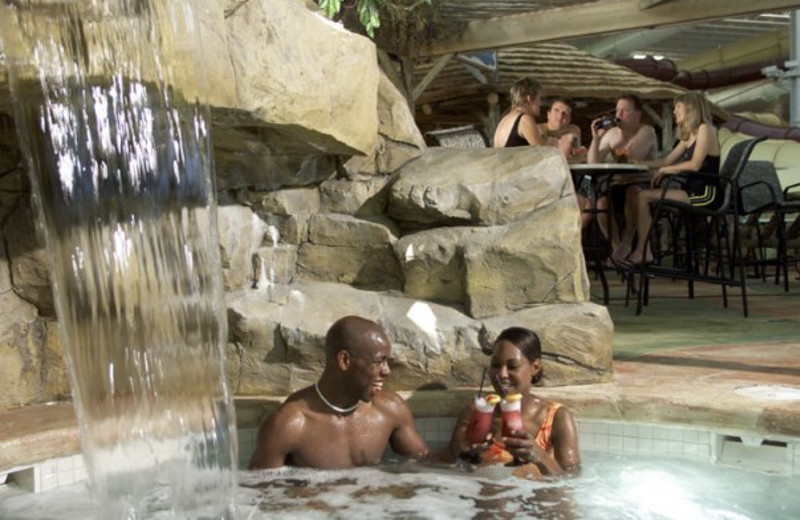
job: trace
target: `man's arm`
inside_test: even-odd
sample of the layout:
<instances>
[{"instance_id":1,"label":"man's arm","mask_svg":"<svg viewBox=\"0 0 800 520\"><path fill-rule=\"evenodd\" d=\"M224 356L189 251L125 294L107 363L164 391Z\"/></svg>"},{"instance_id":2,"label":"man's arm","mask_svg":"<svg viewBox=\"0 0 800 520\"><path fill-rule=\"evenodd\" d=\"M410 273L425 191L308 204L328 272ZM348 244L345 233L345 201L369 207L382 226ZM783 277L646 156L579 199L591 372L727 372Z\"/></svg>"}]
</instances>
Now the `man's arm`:
<instances>
[{"instance_id":1,"label":"man's arm","mask_svg":"<svg viewBox=\"0 0 800 520\"><path fill-rule=\"evenodd\" d=\"M653 127L649 125L644 125L640 130L643 134L644 153L643 160L655 160L658 154L658 147L657 136Z\"/></svg>"},{"instance_id":2,"label":"man's arm","mask_svg":"<svg viewBox=\"0 0 800 520\"><path fill-rule=\"evenodd\" d=\"M301 414L282 407L276 413L271 416L260 426L257 437L255 450L249 464L249 469L274 468L286 465L287 459L291 454L300 436L305 420Z\"/></svg>"},{"instance_id":3,"label":"man's arm","mask_svg":"<svg viewBox=\"0 0 800 520\"><path fill-rule=\"evenodd\" d=\"M611 131L612 130L600 129L596 128L595 124L599 119L592 122L591 127L592 138L588 150L587 163L599 163L604 161L610 147L608 143L608 137Z\"/></svg>"},{"instance_id":4,"label":"man's arm","mask_svg":"<svg viewBox=\"0 0 800 520\"><path fill-rule=\"evenodd\" d=\"M384 394L387 399L386 408L394 416L395 422L395 427L390 437L390 444L393 450L400 455L420 460L424 459L428 457L428 446L416 428L412 414L410 409L403 399L396 394L385 392Z\"/></svg>"}]
</instances>

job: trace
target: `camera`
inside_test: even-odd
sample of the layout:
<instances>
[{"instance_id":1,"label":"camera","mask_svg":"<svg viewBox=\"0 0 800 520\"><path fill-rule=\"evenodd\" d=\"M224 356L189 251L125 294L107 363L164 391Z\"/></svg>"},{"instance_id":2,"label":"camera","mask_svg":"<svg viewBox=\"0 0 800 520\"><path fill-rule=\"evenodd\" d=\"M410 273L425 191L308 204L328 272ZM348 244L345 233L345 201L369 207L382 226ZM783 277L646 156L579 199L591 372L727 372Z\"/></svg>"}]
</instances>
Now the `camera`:
<instances>
[{"instance_id":1,"label":"camera","mask_svg":"<svg viewBox=\"0 0 800 520\"><path fill-rule=\"evenodd\" d=\"M617 126L617 120L614 116L610 115L606 115L599 120L595 123L594 127L599 130L604 129L608 129Z\"/></svg>"}]
</instances>

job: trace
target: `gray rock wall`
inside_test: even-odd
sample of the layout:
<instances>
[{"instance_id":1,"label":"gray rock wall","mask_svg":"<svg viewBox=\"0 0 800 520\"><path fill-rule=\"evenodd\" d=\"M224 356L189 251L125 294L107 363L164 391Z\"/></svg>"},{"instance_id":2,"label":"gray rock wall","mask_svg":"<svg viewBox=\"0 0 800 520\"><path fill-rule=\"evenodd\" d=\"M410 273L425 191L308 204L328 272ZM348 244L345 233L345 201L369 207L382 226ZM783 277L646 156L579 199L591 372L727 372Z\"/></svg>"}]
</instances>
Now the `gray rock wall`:
<instances>
[{"instance_id":1,"label":"gray rock wall","mask_svg":"<svg viewBox=\"0 0 800 520\"><path fill-rule=\"evenodd\" d=\"M394 343L392 388L415 389L431 384L450 386L477 385L487 358L482 351L505 326L520 325L539 331L544 342L546 384L558 385L610 380L613 325L605 308L588 302L588 281L580 247L579 215L566 163L553 149L427 149L404 99L378 69L373 43L324 22L294 0L252 0L248 2L210 2L201 22L208 30L206 68L212 91L212 130L219 201L219 234L230 333L227 374L239 395L284 394L315 381L323 367L322 343L326 329L339 317L356 313L382 323ZM50 288L48 260L33 228L27 184L18 163L12 125L0 126L0 165L9 173L0 178L0 214L3 240L0 253L0 409L68 397L68 385ZM13 105L0 81L0 111Z\"/></svg>"}]
</instances>

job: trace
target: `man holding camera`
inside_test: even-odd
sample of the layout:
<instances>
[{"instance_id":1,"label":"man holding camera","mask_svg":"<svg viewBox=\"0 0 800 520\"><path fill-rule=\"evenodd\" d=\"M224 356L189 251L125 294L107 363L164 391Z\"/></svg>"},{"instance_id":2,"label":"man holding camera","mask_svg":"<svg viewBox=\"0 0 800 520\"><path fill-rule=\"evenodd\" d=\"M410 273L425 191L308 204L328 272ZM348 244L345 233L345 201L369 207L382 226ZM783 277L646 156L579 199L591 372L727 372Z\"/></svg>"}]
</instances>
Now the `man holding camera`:
<instances>
[{"instance_id":1,"label":"man holding camera","mask_svg":"<svg viewBox=\"0 0 800 520\"><path fill-rule=\"evenodd\" d=\"M632 93L624 93L617 98L615 117L606 116L594 120L591 125L592 139L588 152L588 163L605 162L609 153L613 152L615 162L625 162L629 159L637 161L652 160L656 158L657 148L657 140L655 131L652 126L641 123L642 111L642 103L639 97Z\"/></svg>"},{"instance_id":2,"label":"man holding camera","mask_svg":"<svg viewBox=\"0 0 800 520\"><path fill-rule=\"evenodd\" d=\"M642 111L642 100L634 93L623 93L617 98L615 115L602 117L594 120L591 125L592 139L588 152L587 163L606 162L609 154L613 152L612 161L622 163L655 160L658 150L656 133L652 126L641 123ZM649 186L649 179L640 179L629 178L630 184L610 186L610 191L615 208L624 208L627 225L636 225L628 221L633 214L629 204L633 203L637 192L643 187ZM610 221L612 227L610 235L612 249L616 251L620 243L619 227L613 217ZM598 210L608 210L608 199L604 194L595 201ZM598 223L603 234L608 238L607 219L599 218ZM640 185L635 181L645 182Z\"/></svg>"}]
</instances>

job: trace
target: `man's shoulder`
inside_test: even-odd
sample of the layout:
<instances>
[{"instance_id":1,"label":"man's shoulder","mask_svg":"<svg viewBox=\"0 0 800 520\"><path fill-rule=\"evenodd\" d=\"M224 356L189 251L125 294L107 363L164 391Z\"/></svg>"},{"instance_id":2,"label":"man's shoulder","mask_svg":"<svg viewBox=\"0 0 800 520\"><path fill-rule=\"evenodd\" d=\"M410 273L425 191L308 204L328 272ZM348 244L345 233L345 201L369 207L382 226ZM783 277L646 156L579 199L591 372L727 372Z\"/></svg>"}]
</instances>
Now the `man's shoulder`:
<instances>
[{"instance_id":1,"label":"man's shoulder","mask_svg":"<svg viewBox=\"0 0 800 520\"><path fill-rule=\"evenodd\" d=\"M642 124L639 130L639 133L646 135L647 137L651 137L655 138L656 137L656 133L655 129L652 125L646 124Z\"/></svg>"},{"instance_id":2,"label":"man's shoulder","mask_svg":"<svg viewBox=\"0 0 800 520\"><path fill-rule=\"evenodd\" d=\"M290 394L277 410L270 418L275 427L290 428L302 426L303 423L309 411L310 387Z\"/></svg>"},{"instance_id":3,"label":"man's shoulder","mask_svg":"<svg viewBox=\"0 0 800 520\"><path fill-rule=\"evenodd\" d=\"M398 393L388 390L384 390L377 394L372 400L373 407L377 410L386 413L398 413L407 411L409 408L405 400Z\"/></svg>"}]
</instances>

